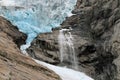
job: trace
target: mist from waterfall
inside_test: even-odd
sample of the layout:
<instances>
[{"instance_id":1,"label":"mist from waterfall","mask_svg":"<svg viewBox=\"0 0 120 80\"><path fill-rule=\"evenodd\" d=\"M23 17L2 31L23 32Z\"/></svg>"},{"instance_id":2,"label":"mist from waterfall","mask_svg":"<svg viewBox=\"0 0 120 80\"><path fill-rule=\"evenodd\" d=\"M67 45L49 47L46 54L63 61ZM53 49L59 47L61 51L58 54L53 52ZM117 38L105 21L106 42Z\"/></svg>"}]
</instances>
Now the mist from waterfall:
<instances>
[{"instance_id":1,"label":"mist from waterfall","mask_svg":"<svg viewBox=\"0 0 120 80\"><path fill-rule=\"evenodd\" d=\"M59 34L58 39L59 43L60 57L61 63L65 61L63 60L69 61L71 65L71 67L77 70L78 70L78 65L77 56L76 56L73 42L73 37L70 31L72 29L61 29L59 32Z\"/></svg>"}]
</instances>

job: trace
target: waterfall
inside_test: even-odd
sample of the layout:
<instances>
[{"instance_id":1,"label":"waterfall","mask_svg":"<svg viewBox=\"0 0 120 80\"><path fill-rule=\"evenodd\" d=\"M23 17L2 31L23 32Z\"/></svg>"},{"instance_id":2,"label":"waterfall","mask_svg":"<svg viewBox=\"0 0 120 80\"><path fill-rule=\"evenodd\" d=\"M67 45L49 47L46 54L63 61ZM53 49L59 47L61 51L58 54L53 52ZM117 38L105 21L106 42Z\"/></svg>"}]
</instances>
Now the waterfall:
<instances>
[{"instance_id":1,"label":"waterfall","mask_svg":"<svg viewBox=\"0 0 120 80\"><path fill-rule=\"evenodd\" d=\"M71 65L71 67L77 70L78 68L78 64L77 57L76 56L74 47L73 42L73 37L70 31L72 29L61 29L59 32L58 40L59 44L60 55L60 59L61 63L65 60L69 61Z\"/></svg>"}]
</instances>

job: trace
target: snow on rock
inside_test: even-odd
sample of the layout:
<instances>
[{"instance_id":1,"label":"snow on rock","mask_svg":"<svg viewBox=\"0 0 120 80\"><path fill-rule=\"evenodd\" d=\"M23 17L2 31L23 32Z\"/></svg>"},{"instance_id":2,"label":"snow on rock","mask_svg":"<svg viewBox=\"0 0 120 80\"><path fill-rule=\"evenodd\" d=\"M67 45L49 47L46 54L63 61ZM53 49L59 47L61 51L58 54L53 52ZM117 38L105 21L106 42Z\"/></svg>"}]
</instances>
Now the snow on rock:
<instances>
[{"instance_id":1,"label":"snow on rock","mask_svg":"<svg viewBox=\"0 0 120 80\"><path fill-rule=\"evenodd\" d=\"M60 67L49 64L41 61L37 60L34 59L36 63L37 62L39 64L43 65L57 73L62 79L63 80L95 80L91 78L85 74L81 72L76 71L71 69L69 69L65 67Z\"/></svg>"}]
</instances>

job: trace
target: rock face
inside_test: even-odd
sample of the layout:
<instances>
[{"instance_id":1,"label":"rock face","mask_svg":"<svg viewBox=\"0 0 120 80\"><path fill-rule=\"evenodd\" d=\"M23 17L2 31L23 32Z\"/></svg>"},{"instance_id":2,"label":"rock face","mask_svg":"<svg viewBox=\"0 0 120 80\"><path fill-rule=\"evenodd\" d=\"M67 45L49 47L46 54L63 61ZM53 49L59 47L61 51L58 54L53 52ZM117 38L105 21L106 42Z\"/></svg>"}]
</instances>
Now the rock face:
<instances>
[{"instance_id":1,"label":"rock face","mask_svg":"<svg viewBox=\"0 0 120 80\"><path fill-rule=\"evenodd\" d=\"M59 54L58 43L58 39L57 38L59 33L57 32L59 31L55 31L53 35L53 33L47 33L38 35L38 36L34 41L33 39L32 46L31 47L27 49L27 50L31 57L33 57L39 60L40 60L53 64L59 64L60 63Z\"/></svg>"},{"instance_id":2,"label":"rock face","mask_svg":"<svg viewBox=\"0 0 120 80\"><path fill-rule=\"evenodd\" d=\"M12 25L10 22L2 17L0 17L0 31L4 32L5 33L13 39L13 42L15 42L19 48L21 46L19 45L25 44L25 41L27 37L26 35L20 32L19 32L17 27Z\"/></svg>"},{"instance_id":3,"label":"rock face","mask_svg":"<svg viewBox=\"0 0 120 80\"><path fill-rule=\"evenodd\" d=\"M36 63L29 57L24 56L21 52L18 47L20 47L21 44L25 43L26 35L18 31L18 29L14 26L7 20L2 17L0 17L0 80L61 80L58 75L57 75L52 71L41 65L39 65Z\"/></svg>"},{"instance_id":4,"label":"rock face","mask_svg":"<svg viewBox=\"0 0 120 80\"><path fill-rule=\"evenodd\" d=\"M78 55L79 69L84 72L85 72L96 80L120 80L120 0L78 0L76 5L75 8L72 13L74 14L73 16L66 18L66 20L61 24L61 28L68 28L70 27L74 30L71 30L71 32L74 38L74 44L76 52L77 57ZM57 29L57 28L52 30L54 31L51 33L40 34L32 43L31 47L28 49L28 53L33 57L50 63L59 65L60 63L58 39L59 32L59 28Z\"/></svg>"}]
</instances>

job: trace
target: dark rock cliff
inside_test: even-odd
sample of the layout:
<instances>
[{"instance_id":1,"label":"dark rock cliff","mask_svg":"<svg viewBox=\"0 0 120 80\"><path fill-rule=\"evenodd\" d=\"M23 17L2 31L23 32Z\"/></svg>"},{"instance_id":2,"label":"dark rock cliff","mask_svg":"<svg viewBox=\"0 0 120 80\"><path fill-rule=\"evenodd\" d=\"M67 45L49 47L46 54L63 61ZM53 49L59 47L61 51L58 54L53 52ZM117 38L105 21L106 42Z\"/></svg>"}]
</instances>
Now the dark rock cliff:
<instances>
[{"instance_id":1,"label":"dark rock cliff","mask_svg":"<svg viewBox=\"0 0 120 80\"><path fill-rule=\"evenodd\" d=\"M74 15L70 17L67 17L65 21L61 24L61 28L68 28L70 27L74 30L71 30L71 32L74 38L74 44L76 52L76 54L78 58L79 70L85 72L96 80L120 80L120 0L78 0L74 10L72 12ZM31 47L28 49L28 53L33 57L37 59L45 61L52 64L61 65L59 55L58 37L60 28L56 28L55 30L54 28L52 33L47 33L38 35L38 37L36 37L32 43ZM70 65L65 62L64 64Z\"/></svg>"}]
</instances>

